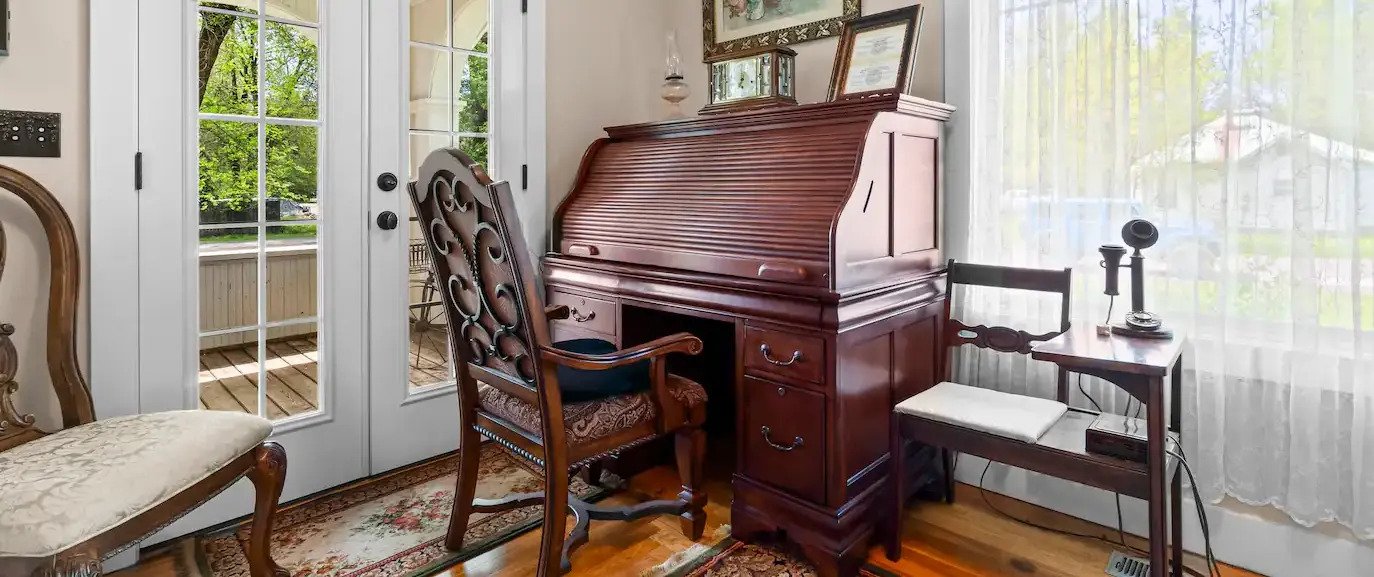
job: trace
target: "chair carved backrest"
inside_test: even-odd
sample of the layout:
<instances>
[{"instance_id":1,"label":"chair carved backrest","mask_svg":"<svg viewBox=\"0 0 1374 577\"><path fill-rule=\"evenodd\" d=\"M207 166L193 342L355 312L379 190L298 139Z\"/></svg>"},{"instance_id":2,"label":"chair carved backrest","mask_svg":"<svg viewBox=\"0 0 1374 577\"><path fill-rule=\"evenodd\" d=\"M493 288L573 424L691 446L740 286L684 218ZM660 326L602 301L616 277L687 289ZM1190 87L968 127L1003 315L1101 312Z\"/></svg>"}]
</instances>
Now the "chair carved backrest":
<instances>
[{"instance_id":1,"label":"chair carved backrest","mask_svg":"<svg viewBox=\"0 0 1374 577\"><path fill-rule=\"evenodd\" d=\"M562 438L562 407L553 370L548 370L540 351L550 345L547 318L508 182L493 183L479 164L458 149L441 149L429 154L409 188L418 221L429 250L450 327L450 344L458 375L460 403L476 405L478 380L540 408L544 430L541 439Z\"/></svg>"},{"instance_id":2,"label":"chair carved backrest","mask_svg":"<svg viewBox=\"0 0 1374 577\"><path fill-rule=\"evenodd\" d=\"M947 277L952 291L955 285L964 285L1054 293L1061 294L1060 330L1035 335L1023 330L1000 326L968 325L950 315L951 300L946 299L946 315L945 340L950 350L966 344L982 349L989 349L1001 352L1029 355L1034 343L1049 340L1070 329L1071 269L1055 270L1035 269L959 263L952 259L947 264ZM1068 402L1068 372L1060 369L1057 376L1057 401ZM950 364L945 354L945 377L949 378Z\"/></svg>"},{"instance_id":3,"label":"chair carved backrest","mask_svg":"<svg viewBox=\"0 0 1374 577\"><path fill-rule=\"evenodd\" d=\"M77 311L79 295L80 271L79 245L70 219L61 205L46 188L22 172L0 165L0 189L8 190L24 201L37 216L43 228L49 244L51 277L48 298L46 354L50 378L59 402L63 429L94 421L94 410L88 386L79 368L76 345ZM33 415L19 412L13 400L18 390L18 355L11 338L16 328L6 323L0 325L0 452L46 434L36 428ZM7 250L4 222L0 220L0 280L3 280Z\"/></svg>"}]
</instances>

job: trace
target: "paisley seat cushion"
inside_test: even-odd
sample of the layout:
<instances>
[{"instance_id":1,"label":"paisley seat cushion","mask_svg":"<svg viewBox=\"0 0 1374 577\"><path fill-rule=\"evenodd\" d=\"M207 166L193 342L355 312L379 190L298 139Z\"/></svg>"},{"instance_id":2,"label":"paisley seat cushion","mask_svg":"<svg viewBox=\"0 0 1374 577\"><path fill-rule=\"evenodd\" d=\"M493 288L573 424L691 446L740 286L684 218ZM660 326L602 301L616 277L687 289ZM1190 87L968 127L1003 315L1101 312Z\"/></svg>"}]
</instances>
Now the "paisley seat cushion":
<instances>
[{"instance_id":1,"label":"paisley seat cushion","mask_svg":"<svg viewBox=\"0 0 1374 577\"><path fill-rule=\"evenodd\" d=\"M657 410L648 391L634 394L621 395L594 400L564 404L564 416L570 445L580 444L607 437L657 418ZM485 383L479 383L478 390L479 404L482 410L505 420L538 437L542 429L538 407L511 396ZM703 405L708 400L704 388L696 382L669 373L667 385L673 400L690 409Z\"/></svg>"},{"instance_id":2,"label":"paisley seat cushion","mask_svg":"<svg viewBox=\"0 0 1374 577\"><path fill-rule=\"evenodd\" d=\"M605 370L583 370L558 365L556 372L562 398L565 403L572 403L595 400L613 396L644 392L650 387L650 361L646 359L632 364ZM614 343L600 339L584 338L553 343L556 348L570 352L595 355L614 353L619 349Z\"/></svg>"},{"instance_id":3,"label":"paisley seat cushion","mask_svg":"<svg viewBox=\"0 0 1374 577\"><path fill-rule=\"evenodd\" d=\"M0 453L0 553L0 557L47 557L112 529L189 488L262 443L273 431L268 420L248 414L210 411L175 411L106 419L57 432Z\"/></svg>"}]
</instances>

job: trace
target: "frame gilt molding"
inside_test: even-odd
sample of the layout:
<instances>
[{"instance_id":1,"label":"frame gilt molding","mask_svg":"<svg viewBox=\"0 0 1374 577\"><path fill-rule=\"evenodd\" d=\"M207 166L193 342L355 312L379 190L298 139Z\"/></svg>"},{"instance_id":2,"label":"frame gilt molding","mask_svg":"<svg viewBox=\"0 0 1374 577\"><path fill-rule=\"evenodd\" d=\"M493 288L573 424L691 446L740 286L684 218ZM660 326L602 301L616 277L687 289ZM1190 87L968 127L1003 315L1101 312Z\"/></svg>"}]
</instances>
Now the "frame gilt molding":
<instances>
[{"instance_id":1,"label":"frame gilt molding","mask_svg":"<svg viewBox=\"0 0 1374 577\"><path fill-rule=\"evenodd\" d=\"M861 0L843 0L843 11L841 16L780 29L723 42L716 42L716 3L720 0L702 0L703 12L703 59L740 53L760 48L791 45L809 41L839 36L843 22L859 17L861 10Z\"/></svg>"}]
</instances>

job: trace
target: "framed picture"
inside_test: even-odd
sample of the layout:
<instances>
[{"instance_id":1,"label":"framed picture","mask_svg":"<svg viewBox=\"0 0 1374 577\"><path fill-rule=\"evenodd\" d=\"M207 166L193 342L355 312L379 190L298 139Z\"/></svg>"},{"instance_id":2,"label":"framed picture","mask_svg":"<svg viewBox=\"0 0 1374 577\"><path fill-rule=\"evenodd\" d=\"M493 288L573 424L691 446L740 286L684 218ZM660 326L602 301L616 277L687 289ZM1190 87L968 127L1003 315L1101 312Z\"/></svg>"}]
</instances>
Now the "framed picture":
<instances>
[{"instance_id":1,"label":"framed picture","mask_svg":"<svg viewBox=\"0 0 1374 577\"><path fill-rule=\"evenodd\" d=\"M829 100L833 101L866 97L875 95L907 92L914 67L923 13L922 5L918 4L913 6L855 19L844 24L830 83Z\"/></svg>"},{"instance_id":2,"label":"framed picture","mask_svg":"<svg viewBox=\"0 0 1374 577\"><path fill-rule=\"evenodd\" d=\"M703 14L704 59L775 46L782 46L837 36L840 32L842 22L860 16L860 0L703 0Z\"/></svg>"}]
</instances>

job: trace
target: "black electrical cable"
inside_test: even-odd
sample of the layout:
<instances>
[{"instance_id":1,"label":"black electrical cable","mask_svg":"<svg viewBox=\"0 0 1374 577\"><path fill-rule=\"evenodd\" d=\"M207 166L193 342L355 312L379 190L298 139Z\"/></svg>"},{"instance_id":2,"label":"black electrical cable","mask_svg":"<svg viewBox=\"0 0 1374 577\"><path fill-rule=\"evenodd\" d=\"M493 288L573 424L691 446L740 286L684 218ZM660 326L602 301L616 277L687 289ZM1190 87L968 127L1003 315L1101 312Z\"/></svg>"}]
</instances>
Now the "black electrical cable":
<instances>
[{"instance_id":1,"label":"black electrical cable","mask_svg":"<svg viewBox=\"0 0 1374 577\"><path fill-rule=\"evenodd\" d=\"M1176 452L1172 449L1166 448L1167 453L1175 457L1183 468L1189 479L1190 486L1193 496L1200 526L1203 536L1205 557L1210 571L1209 575L1218 577L1221 573L1213 551L1210 539L1210 529L1204 506L1196 480L1181 447Z\"/></svg>"},{"instance_id":2,"label":"black electrical cable","mask_svg":"<svg viewBox=\"0 0 1374 577\"><path fill-rule=\"evenodd\" d=\"M1090 402L1099 413L1102 412L1101 406L1099 404L1085 389L1083 385L1083 374L1078 372L1078 382L1077 384L1081 394Z\"/></svg>"},{"instance_id":3,"label":"black electrical cable","mask_svg":"<svg viewBox=\"0 0 1374 577\"><path fill-rule=\"evenodd\" d=\"M1097 540L1111 545L1124 547L1135 554L1149 559L1150 553L1126 542L1124 531L1119 524L1118 531L1120 541L1114 541L1104 536L1077 532L1046 526L1013 516L997 507L988 499L984 484L985 476L993 462L989 460L980 476L978 487L983 503L996 514L1020 524L1053 533L1073 537ZM1214 558L1209 556L1209 573L1205 575L1188 566L1183 567L1184 572L1195 577L1219 577L1220 573ZM1121 514L1119 506L1119 494L1117 494L1119 523L1121 519ZM1206 539L1207 533L1205 521L1203 523L1204 536ZM1210 552L1210 541L1208 545ZM1196 496L1196 486L1194 492Z\"/></svg>"}]
</instances>

